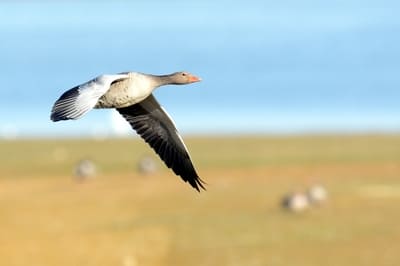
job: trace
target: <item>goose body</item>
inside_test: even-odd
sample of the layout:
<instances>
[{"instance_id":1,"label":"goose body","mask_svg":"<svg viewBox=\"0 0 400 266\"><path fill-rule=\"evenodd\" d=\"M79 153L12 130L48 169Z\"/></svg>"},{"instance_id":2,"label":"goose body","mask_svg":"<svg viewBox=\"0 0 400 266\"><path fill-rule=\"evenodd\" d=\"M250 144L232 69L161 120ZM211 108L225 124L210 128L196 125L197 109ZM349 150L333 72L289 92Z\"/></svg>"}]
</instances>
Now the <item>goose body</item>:
<instances>
[{"instance_id":1,"label":"goose body","mask_svg":"<svg viewBox=\"0 0 400 266\"><path fill-rule=\"evenodd\" d=\"M187 148L178 132L172 119L156 100L152 93L158 87L171 84L182 85L200 81L198 77L192 75L186 72L177 72L172 74L159 76L135 72L126 72L124 73L109 75L101 75L87 82L77 86L65 92L55 103L51 112L51 120L55 122L63 120L74 120L81 117L93 108L114 108L128 121L131 126L155 151L169 168L170 168L185 181L198 191L202 188L205 189L202 181L199 177L193 165Z\"/></svg>"},{"instance_id":2,"label":"goose body","mask_svg":"<svg viewBox=\"0 0 400 266\"><path fill-rule=\"evenodd\" d=\"M123 79L118 82L114 82L107 92L101 97L99 99L95 107L93 108L120 108L129 106L136 103L140 102L146 98L151 94L153 90L159 86L153 76L141 73L134 72L130 72L125 74L127 77Z\"/></svg>"}]
</instances>

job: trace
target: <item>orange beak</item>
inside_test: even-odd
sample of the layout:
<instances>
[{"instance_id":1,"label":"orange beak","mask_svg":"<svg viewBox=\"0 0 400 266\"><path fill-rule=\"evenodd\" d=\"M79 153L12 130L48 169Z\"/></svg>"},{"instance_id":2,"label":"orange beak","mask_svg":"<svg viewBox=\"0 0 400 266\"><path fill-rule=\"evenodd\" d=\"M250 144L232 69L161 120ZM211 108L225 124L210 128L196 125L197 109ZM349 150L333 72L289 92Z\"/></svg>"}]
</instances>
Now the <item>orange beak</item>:
<instances>
[{"instance_id":1,"label":"orange beak","mask_svg":"<svg viewBox=\"0 0 400 266\"><path fill-rule=\"evenodd\" d=\"M201 81L201 78L191 75L189 78L189 82L191 82L192 83Z\"/></svg>"}]
</instances>

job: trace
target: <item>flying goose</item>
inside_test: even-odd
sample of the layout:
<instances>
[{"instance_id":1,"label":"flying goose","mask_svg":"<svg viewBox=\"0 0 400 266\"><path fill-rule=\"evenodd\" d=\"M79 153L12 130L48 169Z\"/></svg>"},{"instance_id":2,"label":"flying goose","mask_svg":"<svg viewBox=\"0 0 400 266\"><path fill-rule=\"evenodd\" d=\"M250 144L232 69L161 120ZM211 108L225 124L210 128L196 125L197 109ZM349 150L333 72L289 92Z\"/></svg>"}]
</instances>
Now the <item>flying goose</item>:
<instances>
[{"instance_id":1,"label":"flying goose","mask_svg":"<svg viewBox=\"0 0 400 266\"><path fill-rule=\"evenodd\" d=\"M77 86L65 92L55 103L51 112L51 120L55 122L63 120L74 120L81 117L93 108L114 108L128 121L131 126L155 151L169 168L170 168L185 181L198 191L205 188L193 165L187 148L178 132L174 123L171 118L155 98L152 93L158 87L171 84L178 85L188 84L200 81L201 79L187 72L178 72L167 75L154 75L135 72L126 72L118 74L101 75L87 82Z\"/></svg>"}]
</instances>

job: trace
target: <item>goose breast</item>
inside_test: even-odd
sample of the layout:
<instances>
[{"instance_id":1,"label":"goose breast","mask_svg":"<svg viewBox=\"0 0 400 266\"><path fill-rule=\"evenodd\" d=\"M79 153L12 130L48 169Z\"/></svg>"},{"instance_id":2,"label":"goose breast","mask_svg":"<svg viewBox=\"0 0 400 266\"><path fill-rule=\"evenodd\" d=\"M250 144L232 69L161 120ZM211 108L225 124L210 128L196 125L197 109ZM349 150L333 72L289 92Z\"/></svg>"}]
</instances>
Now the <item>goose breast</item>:
<instances>
[{"instance_id":1,"label":"goose breast","mask_svg":"<svg viewBox=\"0 0 400 266\"><path fill-rule=\"evenodd\" d=\"M94 108L123 108L134 104L140 102L149 96L153 90L156 86L151 76L145 74L134 72L127 73L129 77L125 79L117 81L111 84L110 89L100 98L98 102Z\"/></svg>"}]
</instances>

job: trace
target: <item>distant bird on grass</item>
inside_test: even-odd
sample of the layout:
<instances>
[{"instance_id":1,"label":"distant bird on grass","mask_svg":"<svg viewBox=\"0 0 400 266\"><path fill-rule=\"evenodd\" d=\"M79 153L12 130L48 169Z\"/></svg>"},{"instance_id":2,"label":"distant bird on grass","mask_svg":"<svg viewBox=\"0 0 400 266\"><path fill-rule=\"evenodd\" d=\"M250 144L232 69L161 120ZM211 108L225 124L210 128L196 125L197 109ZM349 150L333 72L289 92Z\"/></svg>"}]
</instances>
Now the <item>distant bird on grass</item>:
<instances>
[{"instance_id":1,"label":"distant bird on grass","mask_svg":"<svg viewBox=\"0 0 400 266\"><path fill-rule=\"evenodd\" d=\"M78 182L79 181L84 181L90 178L95 176L97 171L96 166L93 161L92 161L88 159L83 159L79 161L75 167L74 174Z\"/></svg>"},{"instance_id":2,"label":"distant bird on grass","mask_svg":"<svg viewBox=\"0 0 400 266\"><path fill-rule=\"evenodd\" d=\"M153 158L149 156L142 156L144 157L140 158L137 164L137 168L138 172L144 175L147 175L155 173L157 170L157 165Z\"/></svg>"},{"instance_id":3,"label":"distant bird on grass","mask_svg":"<svg viewBox=\"0 0 400 266\"><path fill-rule=\"evenodd\" d=\"M87 82L77 86L65 92L55 103L51 112L51 120L55 122L62 120L77 119L81 117L93 108L114 108L129 122L131 126L155 151L169 168L170 168L185 181L198 191L205 188L204 183L199 177L193 165L188 151L171 118L159 104L152 93L158 87L171 84L178 85L188 84L200 81L201 79L187 72L178 72L167 75L154 75L135 72L125 72L125 73L106 75L101 75Z\"/></svg>"},{"instance_id":4,"label":"distant bird on grass","mask_svg":"<svg viewBox=\"0 0 400 266\"><path fill-rule=\"evenodd\" d=\"M304 193L298 192L294 192L296 193L290 193L284 196L281 203L282 207L290 211L298 213L302 212L308 209L310 205L307 197Z\"/></svg>"},{"instance_id":5,"label":"distant bird on grass","mask_svg":"<svg viewBox=\"0 0 400 266\"><path fill-rule=\"evenodd\" d=\"M309 188L307 192L307 196L311 204L316 205L320 205L324 203L327 200L328 196L327 190L326 190L324 186L316 184Z\"/></svg>"}]
</instances>

